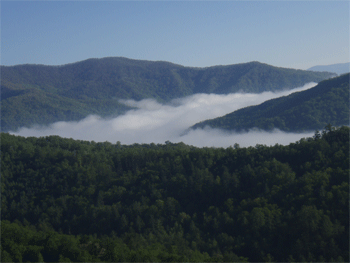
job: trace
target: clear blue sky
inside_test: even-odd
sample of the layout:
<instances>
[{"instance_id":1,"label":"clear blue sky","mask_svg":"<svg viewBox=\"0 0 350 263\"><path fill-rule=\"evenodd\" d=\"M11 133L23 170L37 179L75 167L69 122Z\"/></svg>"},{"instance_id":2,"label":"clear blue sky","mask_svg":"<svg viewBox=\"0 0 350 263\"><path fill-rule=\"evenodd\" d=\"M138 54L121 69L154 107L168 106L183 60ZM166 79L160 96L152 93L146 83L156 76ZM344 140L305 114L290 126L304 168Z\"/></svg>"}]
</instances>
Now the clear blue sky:
<instances>
[{"instance_id":1,"label":"clear blue sky","mask_svg":"<svg viewBox=\"0 0 350 263\"><path fill-rule=\"evenodd\" d=\"M44 1L1 1L1 65L32 64L60 65L92 58L119 56L137 59L168 61L186 66L204 67L258 61L276 66L306 69L312 66L349 62L349 1L343 1L180 1Z\"/></svg>"}]
</instances>

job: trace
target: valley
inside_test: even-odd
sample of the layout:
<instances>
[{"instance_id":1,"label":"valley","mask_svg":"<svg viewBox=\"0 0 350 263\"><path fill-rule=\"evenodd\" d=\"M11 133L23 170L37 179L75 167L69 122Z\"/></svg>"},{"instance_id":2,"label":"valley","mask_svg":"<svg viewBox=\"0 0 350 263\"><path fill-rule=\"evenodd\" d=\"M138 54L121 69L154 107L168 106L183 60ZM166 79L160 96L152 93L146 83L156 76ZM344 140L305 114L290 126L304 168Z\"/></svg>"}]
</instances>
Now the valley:
<instances>
[{"instance_id":1,"label":"valley","mask_svg":"<svg viewBox=\"0 0 350 263\"><path fill-rule=\"evenodd\" d=\"M2 79L1 84L2 95L1 100L1 131L14 131L22 127L30 127L34 125L46 125L61 121L78 121L90 115L98 115L102 117L114 117L124 113L132 108L120 102L120 100L131 99L138 101L144 99L154 99L162 103L199 93L210 94L227 94L239 92L248 93L261 93L267 91L275 92L299 87L311 82L318 82L336 75L334 73L305 71L292 69L280 68L257 62L253 62L224 66L216 66L204 68L185 67L167 62L135 60L124 58L116 57L114 58L90 59L75 63L59 66L31 65L1 66Z\"/></svg>"}]
</instances>

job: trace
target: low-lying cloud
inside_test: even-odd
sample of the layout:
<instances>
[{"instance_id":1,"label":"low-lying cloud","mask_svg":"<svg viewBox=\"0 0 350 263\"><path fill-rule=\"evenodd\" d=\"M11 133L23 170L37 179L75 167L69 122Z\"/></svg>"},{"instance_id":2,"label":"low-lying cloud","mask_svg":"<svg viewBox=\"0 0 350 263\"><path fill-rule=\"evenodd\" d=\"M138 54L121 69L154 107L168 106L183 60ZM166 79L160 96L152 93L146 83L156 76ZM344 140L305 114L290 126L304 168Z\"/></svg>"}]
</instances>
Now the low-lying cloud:
<instances>
[{"instance_id":1,"label":"low-lying cloud","mask_svg":"<svg viewBox=\"0 0 350 263\"><path fill-rule=\"evenodd\" d=\"M168 104L161 104L151 99L146 99L141 101L127 100L121 102L136 108L112 119L105 119L98 116L92 115L78 122L57 122L45 127L22 128L14 134L27 137L32 136L38 137L42 136L57 135L68 138L100 142L108 141L112 143L119 141L123 144L146 143L182 142L186 144L201 147L228 147L237 143L244 147L258 144L273 145L277 143L285 145L303 138L312 136L314 132L299 134L287 133L276 130L272 132L252 131L245 133L233 133L216 129L193 130L183 135L184 131L197 122L221 116L247 106L256 105L270 99L288 95L294 92L305 90L313 87L317 83L310 83L300 88L276 93L266 92L258 94L238 93L225 95L209 94L197 94L180 99L173 100Z\"/></svg>"}]
</instances>

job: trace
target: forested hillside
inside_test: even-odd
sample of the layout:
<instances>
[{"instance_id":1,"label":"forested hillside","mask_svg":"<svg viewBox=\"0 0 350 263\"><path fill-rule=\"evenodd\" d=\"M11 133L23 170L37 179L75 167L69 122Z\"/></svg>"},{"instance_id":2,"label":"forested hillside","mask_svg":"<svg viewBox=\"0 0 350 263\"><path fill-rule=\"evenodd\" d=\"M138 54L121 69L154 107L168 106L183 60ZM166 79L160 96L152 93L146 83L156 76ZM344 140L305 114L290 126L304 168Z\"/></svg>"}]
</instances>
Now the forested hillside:
<instances>
[{"instance_id":1,"label":"forested hillside","mask_svg":"<svg viewBox=\"0 0 350 263\"><path fill-rule=\"evenodd\" d=\"M316 72L279 68L257 62L253 62L226 66L217 66L205 68L196 68L186 67L166 62L156 62L114 57L116 58L91 59L71 64L59 66L29 65L1 66L1 109L2 113L1 124L2 131L14 130L23 126L29 127L35 124L48 124L58 121L80 120L90 114L97 114L101 116L117 115L130 108L118 102L119 99L131 99L140 100L146 98L153 98L163 102L197 93L216 93L223 94L241 91L258 93L266 90L270 91L288 89L304 85L309 82L317 82L331 77L333 73L321 72Z\"/></svg>"},{"instance_id":2,"label":"forested hillside","mask_svg":"<svg viewBox=\"0 0 350 263\"><path fill-rule=\"evenodd\" d=\"M238 110L221 117L201 122L193 126L192 129L202 128L207 127L238 131L246 131L253 128L258 128L264 130L270 130L277 128L283 131L298 132L321 129L328 123L332 123L336 125L349 125L349 91L350 87L349 82L350 74L345 74L338 77L322 81L316 86L308 90L291 94L291 95L270 100L256 106L252 106Z\"/></svg>"},{"instance_id":3,"label":"forested hillside","mask_svg":"<svg viewBox=\"0 0 350 263\"><path fill-rule=\"evenodd\" d=\"M314 137L300 140L287 146L276 145L272 147L260 145L243 149L236 144L229 148L197 148L180 143L129 145L80 141L53 136L37 138L27 138L1 133L1 212L2 228L1 243L2 261L74 261L229 261L289 262L296 261L330 261L349 262L349 127L335 128L328 125L322 132L315 132Z\"/></svg>"}]
</instances>

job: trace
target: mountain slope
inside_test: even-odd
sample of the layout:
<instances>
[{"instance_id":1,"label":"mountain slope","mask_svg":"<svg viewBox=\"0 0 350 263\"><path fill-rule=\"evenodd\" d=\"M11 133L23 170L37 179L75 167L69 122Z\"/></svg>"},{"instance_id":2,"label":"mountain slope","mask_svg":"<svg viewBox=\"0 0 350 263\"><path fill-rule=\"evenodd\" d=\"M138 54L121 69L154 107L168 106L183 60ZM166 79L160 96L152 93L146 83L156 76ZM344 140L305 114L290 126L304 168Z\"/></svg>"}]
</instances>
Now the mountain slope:
<instances>
[{"instance_id":1,"label":"mountain slope","mask_svg":"<svg viewBox=\"0 0 350 263\"><path fill-rule=\"evenodd\" d=\"M153 98L161 101L165 101L198 93L214 93L225 94L239 91L252 92L272 91L297 87L309 82L317 82L331 77L333 73L321 72L316 72L279 68L256 62L224 66L217 66L205 68L196 68L186 67L166 62L154 62L116 57L114 58L91 59L71 64L60 66L28 65L6 66L1 67L2 80L1 85L2 131L6 131L16 129L22 126L30 126L34 124L47 124L57 121L78 120L90 114L97 114L103 116L120 113L130 108L118 102L119 99L131 99L140 100L146 98Z\"/></svg>"},{"instance_id":2,"label":"mountain slope","mask_svg":"<svg viewBox=\"0 0 350 263\"><path fill-rule=\"evenodd\" d=\"M349 78L350 74L346 74L339 77L323 81L313 88L305 91L294 93L290 95L270 100L256 106L252 106L241 109L221 117L210 120L204 121L193 126L192 129L203 128L207 126L214 128L239 131L252 129L256 127L265 130L272 130L274 127L284 131L289 131L298 132L310 130L320 129L329 123L333 125L349 125Z\"/></svg>"},{"instance_id":3,"label":"mountain slope","mask_svg":"<svg viewBox=\"0 0 350 263\"><path fill-rule=\"evenodd\" d=\"M1 248L2 262L218 262L344 262L349 262L349 127L329 127L318 136L300 140L287 146L277 145L270 147L259 145L247 148L198 148L179 143L123 145L119 143L81 141L54 136L40 137L23 137L1 133Z\"/></svg>"},{"instance_id":4,"label":"mountain slope","mask_svg":"<svg viewBox=\"0 0 350 263\"><path fill-rule=\"evenodd\" d=\"M313 71L322 71L333 72L339 75L343 74L348 73L350 72L350 64L349 62L347 63L341 63L329 65L315 66L308 69L308 70Z\"/></svg>"}]
</instances>

